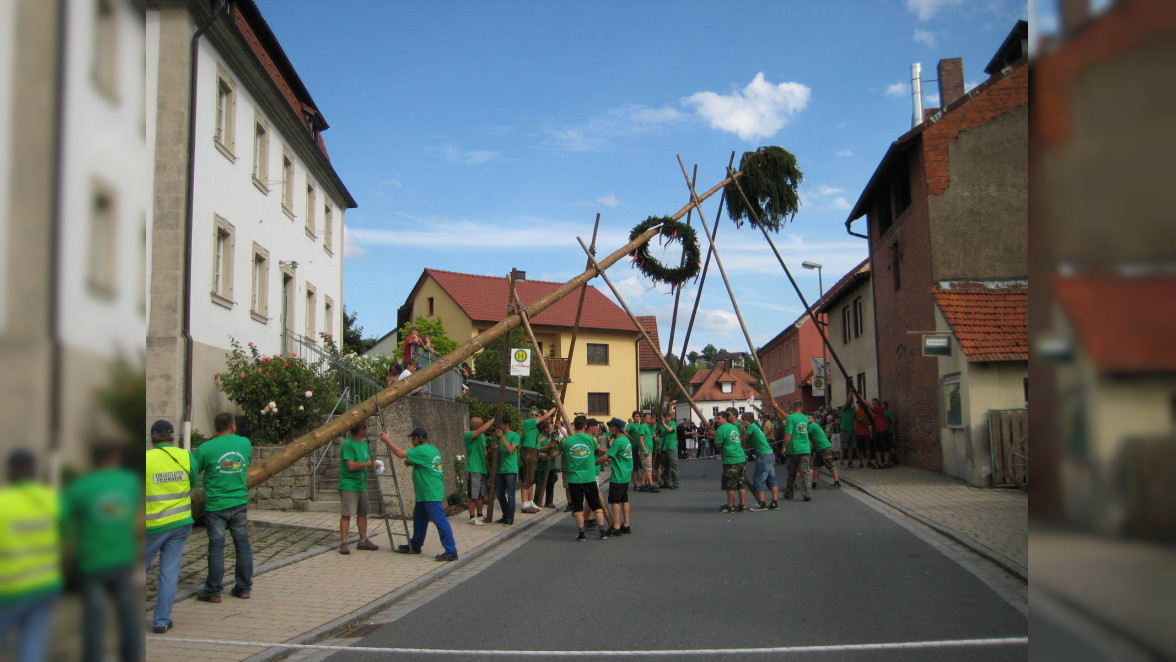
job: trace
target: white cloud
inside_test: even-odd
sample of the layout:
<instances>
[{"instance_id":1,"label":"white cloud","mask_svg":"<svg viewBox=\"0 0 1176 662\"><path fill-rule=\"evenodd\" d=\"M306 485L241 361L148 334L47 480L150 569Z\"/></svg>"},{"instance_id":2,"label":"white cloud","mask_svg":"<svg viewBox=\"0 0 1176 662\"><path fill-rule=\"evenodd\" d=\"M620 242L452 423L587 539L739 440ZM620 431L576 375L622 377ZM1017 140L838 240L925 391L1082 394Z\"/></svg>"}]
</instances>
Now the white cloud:
<instances>
[{"instance_id":1,"label":"white cloud","mask_svg":"<svg viewBox=\"0 0 1176 662\"><path fill-rule=\"evenodd\" d=\"M696 323L701 330L724 334L731 333L739 329L738 319L733 312L722 310L706 310L700 308Z\"/></svg>"},{"instance_id":2,"label":"white cloud","mask_svg":"<svg viewBox=\"0 0 1176 662\"><path fill-rule=\"evenodd\" d=\"M924 106L927 107L935 108L939 107L940 99L938 93L924 93Z\"/></svg>"},{"instance_id":3,"label":"white cloud","mask_svg":"<svg viewBox=\"0 0 1176 662\"><path fill-rule=\"evenodd\" d=\"M844 196L837 196L830 202L829 208L841 211L849 211L852 207L849 201Z\"/></svg>"},{"instance_id":4,"label":"white cloud","mask_svg":"<svg viewBox=\"0 0 1176 662\"><path fill-rule=\"evenodd\" d=\"M950 6L963 4L963 0L905 0L906 8L916 15L920 21L925 21L930 19L943 8Z\"/></svg>"},{"instance_id":5,"label":"white cloud","mask_svg":"<svg viewBox=\"0 0 1176 662\"><path fill-rule=\"evenodd\" d=\"M809 104L812 89L800 83L790 82L773 84L766 81L761 71L743 90L735 90L729 95L723 95L708 91L698 92L684 99L684 103L695 107L697 113L709 122L712 128L738 135L743 140L772 137L786 125L790 117L802 110Z\"/></svg>"},{"instance_id":6,"label":"white cloud","mask_svg":"<svg viewBox=\"0 0 1176 662\"><path fill-rule=\"evenodd\" d=\"M901 97L907 95L909 92L909 83L901 82L898 83L894 83L887 86L884 91L884 95L894 97Z\"/></svg>"},{"instance_id":7,"label":"white cloud","mask_svg":"<svg viewBox=\"0 0 1176 662\"><path fill-rule=\"evenodd\" d=\"M835 153L837 156L844 157L851 157L855 156L854 152L850 150L846 149L847 150L841 150Z\"/></svg>"},{"instance_id":8,"label":"white cloud","mask_svg":"<svg viewBox=\"0 0 1176 662\"><path fill-rule=\"evenodd\" d=\"M913 39L916 42L921 43L931 48L935 48L937 45L937 40L934 32L917 28L914 28Z\"/></svg>"},{"instance_id":9,"label":"white cloud","mask_svg":"<svg viewBox=\"0 0 1176 662\"><path fill-rule=\"evenodd\" d=\"M816 195L823 196L846 192L844 188L828 186L823 184L817 188Z\"/></svg>"},{"instance_id":10,"label":"white cloud","mask_svg":"<svg viewBox=\"0 0 1176 662\"><path fill-rule=\"evenodd\" d=\"M344 225L343 232L343 250L345 258L360 258L366 256L368 252L360 243L348 226Z\"/></svg>"},{"instance_id":11,"label":"white cloud","mask_svg":"<svg viewBox=\"0 0 1176 662\"><path fill-rule=\"evenodd\" d=\"M686 116L680 111L671 107L653 108L637 104L626 104L609 110L582 124L559 127L545 127L540 130L543 139L539 147L559 151L586 152L607 151L613 148L613 139L620 136L637 135L656 132L667 126L684 120Z\"/></svg>"},{"instance_id":12,"label":"white cloud","mask_svg":"<svg viewBox=\"0 0 1176 662\"><path fill-rule=\"evenodd\" d=\"M448 161L465 165L475 165L487 162L499 155L498 152L483 150L462 150L451 144L429 147L425 149L426 153L441 157Z\"/></svg>"},{"instance_id":13,"label":"white cloud","mask_svg":"<svg viewBox=\"0 0 1176 662\"><path fill-rule=\"evenodd\" d=\"M596 199L596 202L608 207L616 207L619 203L619 201L615 194L611 192L607 195Z\"/></svg>"},{"instance_id":14,"label":"white cloud","mask_svg":"<svg viewBox=\"0 0 1176 662\"><path fill-rule=\"evenodd\" d=\"M965 84L965 92L971 91L981 83L978 81L967 81Z\"/></svg>"},{"instance_id":15,"label":"white cloud","mask_svg":"<svg viewBox=\"0 0 1176 662\"><path fill-rule=\"evenodd\" d=\"M636 273L626 278L617 280L614 277L613 282L615 286L627 303L635 299L638 299L651 289L650 286L643 282ZM599 283L599 289L606 289L607 285L603 283Z\"/></svg>"}]
</instances>

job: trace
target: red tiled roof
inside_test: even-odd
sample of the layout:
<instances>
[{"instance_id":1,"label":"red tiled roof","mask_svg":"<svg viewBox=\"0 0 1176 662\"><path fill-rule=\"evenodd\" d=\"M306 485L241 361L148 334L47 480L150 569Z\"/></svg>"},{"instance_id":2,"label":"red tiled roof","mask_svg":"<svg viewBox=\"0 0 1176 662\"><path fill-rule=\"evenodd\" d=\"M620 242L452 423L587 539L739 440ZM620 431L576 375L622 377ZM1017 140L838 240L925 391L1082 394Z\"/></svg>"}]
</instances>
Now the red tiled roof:
<instances>
[{"instance_id":1,"label":"red tiled roof","mask_svg":"<svg viewBox=\"0 0 1176 662\"><path fill-rule=\"evenodd\" d=\"M691 384L700 384L691 397L695 402L704 401L745 400L752 396L759 400L760 394L751 386L756 380L748 373L738 368L729 368L726 363L720 362L715 367L698 371L690 381ZM723 393L720 386L720 382L734 382L732 393Z\"/></svg>"},{"instance_id":2,"label":"red tiled roof","mask_svg":"<svg viewBox=\"0 0 1176 662\"><path fill-rule=\"evenodd\" d=\"M636 316L643 328L657 346L651 347L643 338L638 344L638 358L639 370L662 370L662 365L658 357L660 353L660 342L656 316Z\"/></svg>"},{"instance_id":3,"label":"red tiled roof","mask_svg":"<svg viewBox=\"0 0 1176 662\"><path fill-rule=\"evenodd\" d=\"M950 289L931 288L935 300L957 339L969 362L1028 361L1028 289Z\"/></svg>"},{"instance_id":4,"label":"red tiled roof","mask_svg":"<svg viewBox=\"0 0 1176 662\"><path fill-rule=\"evenodd\" d=\"M1084 275L1072 277L1056 277L1053 283L1057 298L1073 325L1084 350L1101 372L1118 373L1165 373L1176 371L1176 344L1172 341L1176 328L1170 303L1176 299L1176 278L1169 276L1128 277L1113 275Z\"/></svg>"},{"instance_id":5,"label":"red tiled roof","mask_svg":"<svg viewBox=\"0 0 1176 662\"><path fill-rule=\"evenodd\" d=\"M467 274L426 268L424 274L434 279L473 321L496 323L504 318L509 292L508 279L504 277ZM602 330L628 331L637 334L637 328L625 312L593 286L587 287L580 327ZM577 290L556 302L531 320L537 326L574 327L579 297ZM524 305L530 305L559 287L562 283L525 280L516 283L516 290Z\"/></svg>"}]
</instances>

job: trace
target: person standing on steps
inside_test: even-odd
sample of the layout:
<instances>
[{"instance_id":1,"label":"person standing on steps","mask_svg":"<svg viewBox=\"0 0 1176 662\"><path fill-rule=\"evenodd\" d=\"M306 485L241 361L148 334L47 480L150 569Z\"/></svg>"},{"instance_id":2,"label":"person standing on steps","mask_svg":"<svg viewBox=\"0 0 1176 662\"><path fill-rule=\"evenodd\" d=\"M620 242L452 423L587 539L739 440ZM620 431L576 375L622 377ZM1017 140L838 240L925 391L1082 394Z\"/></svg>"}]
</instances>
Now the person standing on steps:
<instances>
[{"instance_id":1,"label":"person standing on steps","mask_svg":"<svg viewBox=\"0 0 1176 662\"><path fill-rule=\"evenodd\" d=\"M397 546L397 552L409 554L420 554L426 537L428 525L431 521L437 528L444 551L434 557L434 561L443 562L458 560L458 554L451 526L445 513L443 503L444 498L443 463L440 453L436 447L428 442L428 432L418 426L408 436L413 448L402 449L385 433L380 434L380 439L394 455L405 461L405 465L413 468L412 478L416 503L413 514L413 534L409 544Z\"/></svg>"},{"instance_id":2,"label":"person standing on steps","mask_svg":"<svg viewBox=\"0 0 1176 662\"><path fill-rule=\"evenodd\" d=\"M366 438L367 427L366 422L361 422L352 427L349 437L341 444L338 487L340 494L340 528L341 544L339 550L340 554L347 555L351 554L348 540L351 518L355 517L360 538L356 549L371 551L379 550L377 546L368 539L368 517L370 510L368 491L368 469L374 465Z\"/></svg>"}]
</instances>

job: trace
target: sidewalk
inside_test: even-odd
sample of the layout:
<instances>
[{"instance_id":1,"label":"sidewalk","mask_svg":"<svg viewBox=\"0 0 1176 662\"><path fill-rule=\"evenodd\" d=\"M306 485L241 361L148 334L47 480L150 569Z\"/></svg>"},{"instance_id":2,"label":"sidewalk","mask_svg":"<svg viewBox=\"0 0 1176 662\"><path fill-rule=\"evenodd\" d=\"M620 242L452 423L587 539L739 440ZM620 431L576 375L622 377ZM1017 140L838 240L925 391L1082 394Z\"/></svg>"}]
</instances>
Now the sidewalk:
<instances>
[{"instance_id":1,"label":"sidewalk","mask_svg":"<svg viewBox=\"0 0 1176 662\"><path fill-rule=\"evenodd\" d=\"M889 469L849 469L840 471L843 483L856 487L968 546L1027 581L1028 577L1028 496L1020 490L975 488L940 473L902 466Z\"/></svg>"},{"instance_id":2,"label":"sidewalk","mask_svg":"<svg viewBox=\"0 0 1176 662\"><path fill-rule=\"evenodd\" d=\"M563 494L557 494L556 507L532 516L518 512L514 526L492 524L476 527L468 524L468 515L460 514L450 518L460 557L458 562L438 563L432 558L443 551L436 530L431 526L421 555L403 555L390 551L396 545L405 543L401 522L392 520L393 542L388 541L383 520L369 521L369 538L381 548L375 552L355 550L348 556L337 554L339 516L331 513L250 511L250 532L255 554L255 576L251 600L239 600L229 595L233 572L231 540L226 540L226 583L221 604L198 603L193 594L202 583L206 566L206 537L202 529L195 529L185 550L182 575L188 591L183 600L184 583L172 612L174 628L165 635L146 634L147 660L187 662L196 659L208 659L212 650L217 660L243 660L267 650L265 646L235 647L173 641L178 638L267 643L307 641L383 606L404 589L433 581L498 543L564 510ZM259 550L267 560L260 563ZM275 656L283 651L270 649Z\"/></svg>"}]
</instances>

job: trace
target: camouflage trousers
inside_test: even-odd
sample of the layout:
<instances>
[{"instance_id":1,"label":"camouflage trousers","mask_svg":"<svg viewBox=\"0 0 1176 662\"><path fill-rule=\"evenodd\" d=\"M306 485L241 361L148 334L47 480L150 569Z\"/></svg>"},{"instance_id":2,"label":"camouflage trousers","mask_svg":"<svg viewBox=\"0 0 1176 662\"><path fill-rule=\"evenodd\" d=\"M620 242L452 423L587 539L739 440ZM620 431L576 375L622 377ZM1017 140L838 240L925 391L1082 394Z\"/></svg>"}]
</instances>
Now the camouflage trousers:
<instances>
[{"instance_id":1,"label":"camouflage trousers","mask_svg":"<svg viewBox=\"0 0 1176 662\"><path fill-rule=\"evenodd\" d=\"M800 474L800 484L802 497L811 497L811 485L810 481L811 471L810 454L786 454L785 458L786 462L786 480L785 498L791 498L795 492L798 471Z\"/></svg>"}]
</instances>

